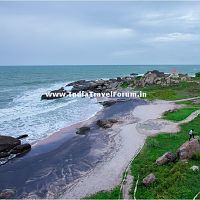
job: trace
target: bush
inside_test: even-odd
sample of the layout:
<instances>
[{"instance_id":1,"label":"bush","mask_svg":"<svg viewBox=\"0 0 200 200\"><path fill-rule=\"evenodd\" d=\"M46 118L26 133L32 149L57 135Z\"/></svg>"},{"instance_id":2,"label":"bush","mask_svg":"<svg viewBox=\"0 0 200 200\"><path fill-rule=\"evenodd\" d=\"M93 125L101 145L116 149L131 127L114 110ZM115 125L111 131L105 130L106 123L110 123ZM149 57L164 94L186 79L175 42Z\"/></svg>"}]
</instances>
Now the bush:
<instances>
[{"instance_id":1,"label":"bush","mask_svg":"<svg viewBox=\"0 0 200 200\"><path fill-rule=\"evenodd\" d=\"M195 73L195 77L200 77L200 72L196 72L198 73Z\"/></svg>"},{"instance_id":2,"label":"bush","mask_svg":"<svg viewBox=\"0 0 200 200\"><path fill-rule=\"evenodd\" d=\"M121 85L122 88L127 88L129 86L128 82L123 82Z\"/></svg>"},{"instance_id":3,"label":"bush","mask_svg":"<svg viewBox=\"0 0 200 200\"><path fill-rule=\"evenodd\" d=\"M200 153L194 153L192 156L192 160L199 161L200 161Z\"/></svg>"}]
</instances>

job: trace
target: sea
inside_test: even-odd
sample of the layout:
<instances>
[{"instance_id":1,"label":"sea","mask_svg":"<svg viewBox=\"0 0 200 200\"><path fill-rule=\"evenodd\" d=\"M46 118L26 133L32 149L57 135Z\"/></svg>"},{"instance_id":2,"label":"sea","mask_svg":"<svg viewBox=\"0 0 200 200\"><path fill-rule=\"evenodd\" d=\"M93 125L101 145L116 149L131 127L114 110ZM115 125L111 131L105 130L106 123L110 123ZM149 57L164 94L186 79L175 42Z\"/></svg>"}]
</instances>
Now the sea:
<instances>
[{"instance_id":1,"label":"sea","mask_svg":"<svg viewBox=\"0 0 200 200\"><path fill-rule=\"evenodd\" d=\"M102 109L102 106L97 103L96 99L84 98L74 98L66 97L61 99L51 100L45 100L41 101L41 95L57 88L64 87L70 82L83 79L88 80L104 79L113 78L121 76L126 76L132 73L144 74L147 71L156 69L168 73L175 71L179 73L187 73L193 76L195 73L200 71L200 65L149 65L144 66L134 65L81 65L65 66L0 66L0 135L7 135L16 137L23 134L29 134L27 141L33 144L42 139L61 129L74 124L78 122L86 120L93 116Z\"/></svg>"}]
</instances>

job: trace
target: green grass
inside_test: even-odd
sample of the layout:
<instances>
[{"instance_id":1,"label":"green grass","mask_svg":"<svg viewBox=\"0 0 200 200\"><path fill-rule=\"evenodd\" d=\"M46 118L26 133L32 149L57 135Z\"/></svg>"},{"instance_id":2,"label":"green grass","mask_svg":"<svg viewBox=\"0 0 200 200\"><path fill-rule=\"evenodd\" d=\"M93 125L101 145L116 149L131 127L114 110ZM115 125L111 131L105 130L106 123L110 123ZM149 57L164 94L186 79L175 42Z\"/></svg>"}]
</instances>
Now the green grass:
<instances>
[{"instance_id":1,"label":"green grass","mask_svg":"<svg viewBox=\"0 0 200 200\"><path fill-rule=\"evenodd\" d=\"M176 134L160 134L156 136L147 138L144 148L134 160L131 165L131 168L133 176L137 177L139 173L140 176L137 193L136 194L137 199L192 199L200 190L200 172L194 172L189 168L194 165L200 166L199 160L192 160L192 159L187 162L178 162L162 166L157 166L155 163L156 159L162 155L166 152L170 151L176 153L177 149L185 142L188 140L188 131L192 128L195 130L200 130L200 117L198 117L189 123L181 126L181 131ZM148 187L143 186L142 179L150 173L154 173L156 177L156 181ZM195 135L200 135L200 132L195 131ZM131 192L133 197L134 185Z\"/></svg>"},{"instance_id":2,"label":"green grass","mask_svg":"<svg viewBox=\"0 0 200 200\"><path fill-rule=\"evenodd\" d=\"M128 82L123 82L121 85L122 88L127 88L129 86Z\"/></svg>"},{"instance_id":3,"label":"green grass","mask_svg":"<svg viewBox=\"0 0 200 200\"><path fill-rule=\"evenodd\" d=\"M86 199L119 199L119 194L121 197L120 191L120 187L118 186L116 187L112 190L108 192L104 191L106 192L102 191L104 192L100 192L90 197L83 198Z\"/></svg>"},{"instance_id":4,"label":"green grass","mask_svg":"<svg viewBox=\"0 0 200 200\"><path fill-rule=\"evenodd\" d=\"M143 88L137 88L137 90L141 90L147 93L147 99L152 100L156 99L169 100L175 100L200 96L200 88L198 83L194 82L182 82L177 85L171 86L158 86L160 85L147 86Z\"/></svg>"},{"instance_id":5,"label":"green grass","mask_svg":"<svg viewBox=\"0 0 200 200\"><path fill-rule=\"evenodd\" d=\"M176 121L180 121L185 119L193 112L199 109L198 107L192 107L190 108L182 108L175 111L169 112L168 112L161 118L168 120Z\"/></svg>"}]
</instances>

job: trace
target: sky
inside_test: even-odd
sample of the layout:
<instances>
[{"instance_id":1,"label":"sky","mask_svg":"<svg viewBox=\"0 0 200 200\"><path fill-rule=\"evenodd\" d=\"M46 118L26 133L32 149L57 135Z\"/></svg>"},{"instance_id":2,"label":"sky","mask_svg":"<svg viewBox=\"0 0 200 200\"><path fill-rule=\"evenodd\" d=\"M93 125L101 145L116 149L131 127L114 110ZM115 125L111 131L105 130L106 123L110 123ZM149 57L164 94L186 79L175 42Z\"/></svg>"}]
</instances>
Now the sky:
<instances>
[{"instance_id":1,"label":"sky","mask_svg":"<svg viewBox=\"0 0 200 200\"><path fill-rule=\"evenodd\" d=\"M81 65L93 64L100 65L115 64L119 65L138 64L200 64L200 2L141 2L137 1L133 2L111 2L107 1L99 2L88 2L84 1L70 2L48 2L22 2L0 2L0 65Z\"/></svg>"}]
</instances>

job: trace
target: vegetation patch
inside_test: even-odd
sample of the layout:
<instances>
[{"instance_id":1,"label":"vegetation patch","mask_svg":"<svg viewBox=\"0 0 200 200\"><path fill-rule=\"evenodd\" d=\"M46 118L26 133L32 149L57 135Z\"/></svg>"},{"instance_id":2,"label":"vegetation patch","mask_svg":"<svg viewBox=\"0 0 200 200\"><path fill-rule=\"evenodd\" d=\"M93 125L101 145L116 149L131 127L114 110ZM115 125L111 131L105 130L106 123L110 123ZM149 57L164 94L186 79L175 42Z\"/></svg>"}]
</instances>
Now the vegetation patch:
<instances>
[{"instance_id":1,"label":"vegetation patch","mask_svg":"<svg viewBox=\"0 0 200 200\"><path fill-rule=\"evenodd\" d=\"M127 88L129 86L128 82L123 82L121 85L122 88Z\"/></svg>"},{"instance_id":2,"label":"vegetation patch","mask_svg":"<svg viewBox=\"0 0 200 200\"><path fill-rule=\"evenodd\" d=\"M121 196L120 191L120 187L118 186L116 187L112 190L107 192L107 191L100 192L90 197L83 198L86 199L119 199L119 196Z\"/></svg>"},{"instance_id":3,"label":"vegetation patch","mask_svg":"<svg viewBox=\"0 0 200 200\"><path fill-rule=\"evenodd\" d=\"M183 108L170 112L166 112L164 116L161 118L168 120L176 121L180 121L185 119L191 114L195 111L199 109L200 108L194 107L190 108Z\"/></svg>"},{"instance_id":4,"label":"vegetation patch","mask_svg":"<svg viewBox=\"0 0 200 200\"><path fill-rule=\"evenodd\" d=\"M159 86L161 85L146 86L143 88L138 88L136 89L141 90L147 93L147 99L152 100L158 99L167 100L175 100L200 96L200 90L199 83L195 82L181 82L181 83L171 86Z\"/></svg>"},{"instance_id":5,"label":"vegetation patch","mask_svg":"<svg viewBox=\"0 0 200 200\"><path fill-rule=\"evenodd\" d=\"M163 155L165 153L170 151L171 152L176 153L177 149L185 142L188 140L188 131L192 128L195 130L200 130L200 116L195 119L187 124L182 125L180 133L174 134L160 134L156 136L147 138L145 145L142 150L134 160L131 165L131 170L134 177L140 176L139 181L136 197L138 199L193 199L195 195L199 192L200 184L200 172L194 172L189 168L195 165L199 166L199 160L192 159L187 162L182 162L170 163L166 165L161 166L157 166L155 163L156 159ZM156 177L156 181L152 185L145 187L142 183L142 179L151 173L154 173ZM133 197L134 189L134 185L131 194ZM200 132L195 132L195 135L200 135Z\"/></svg>"}]
</instances>

